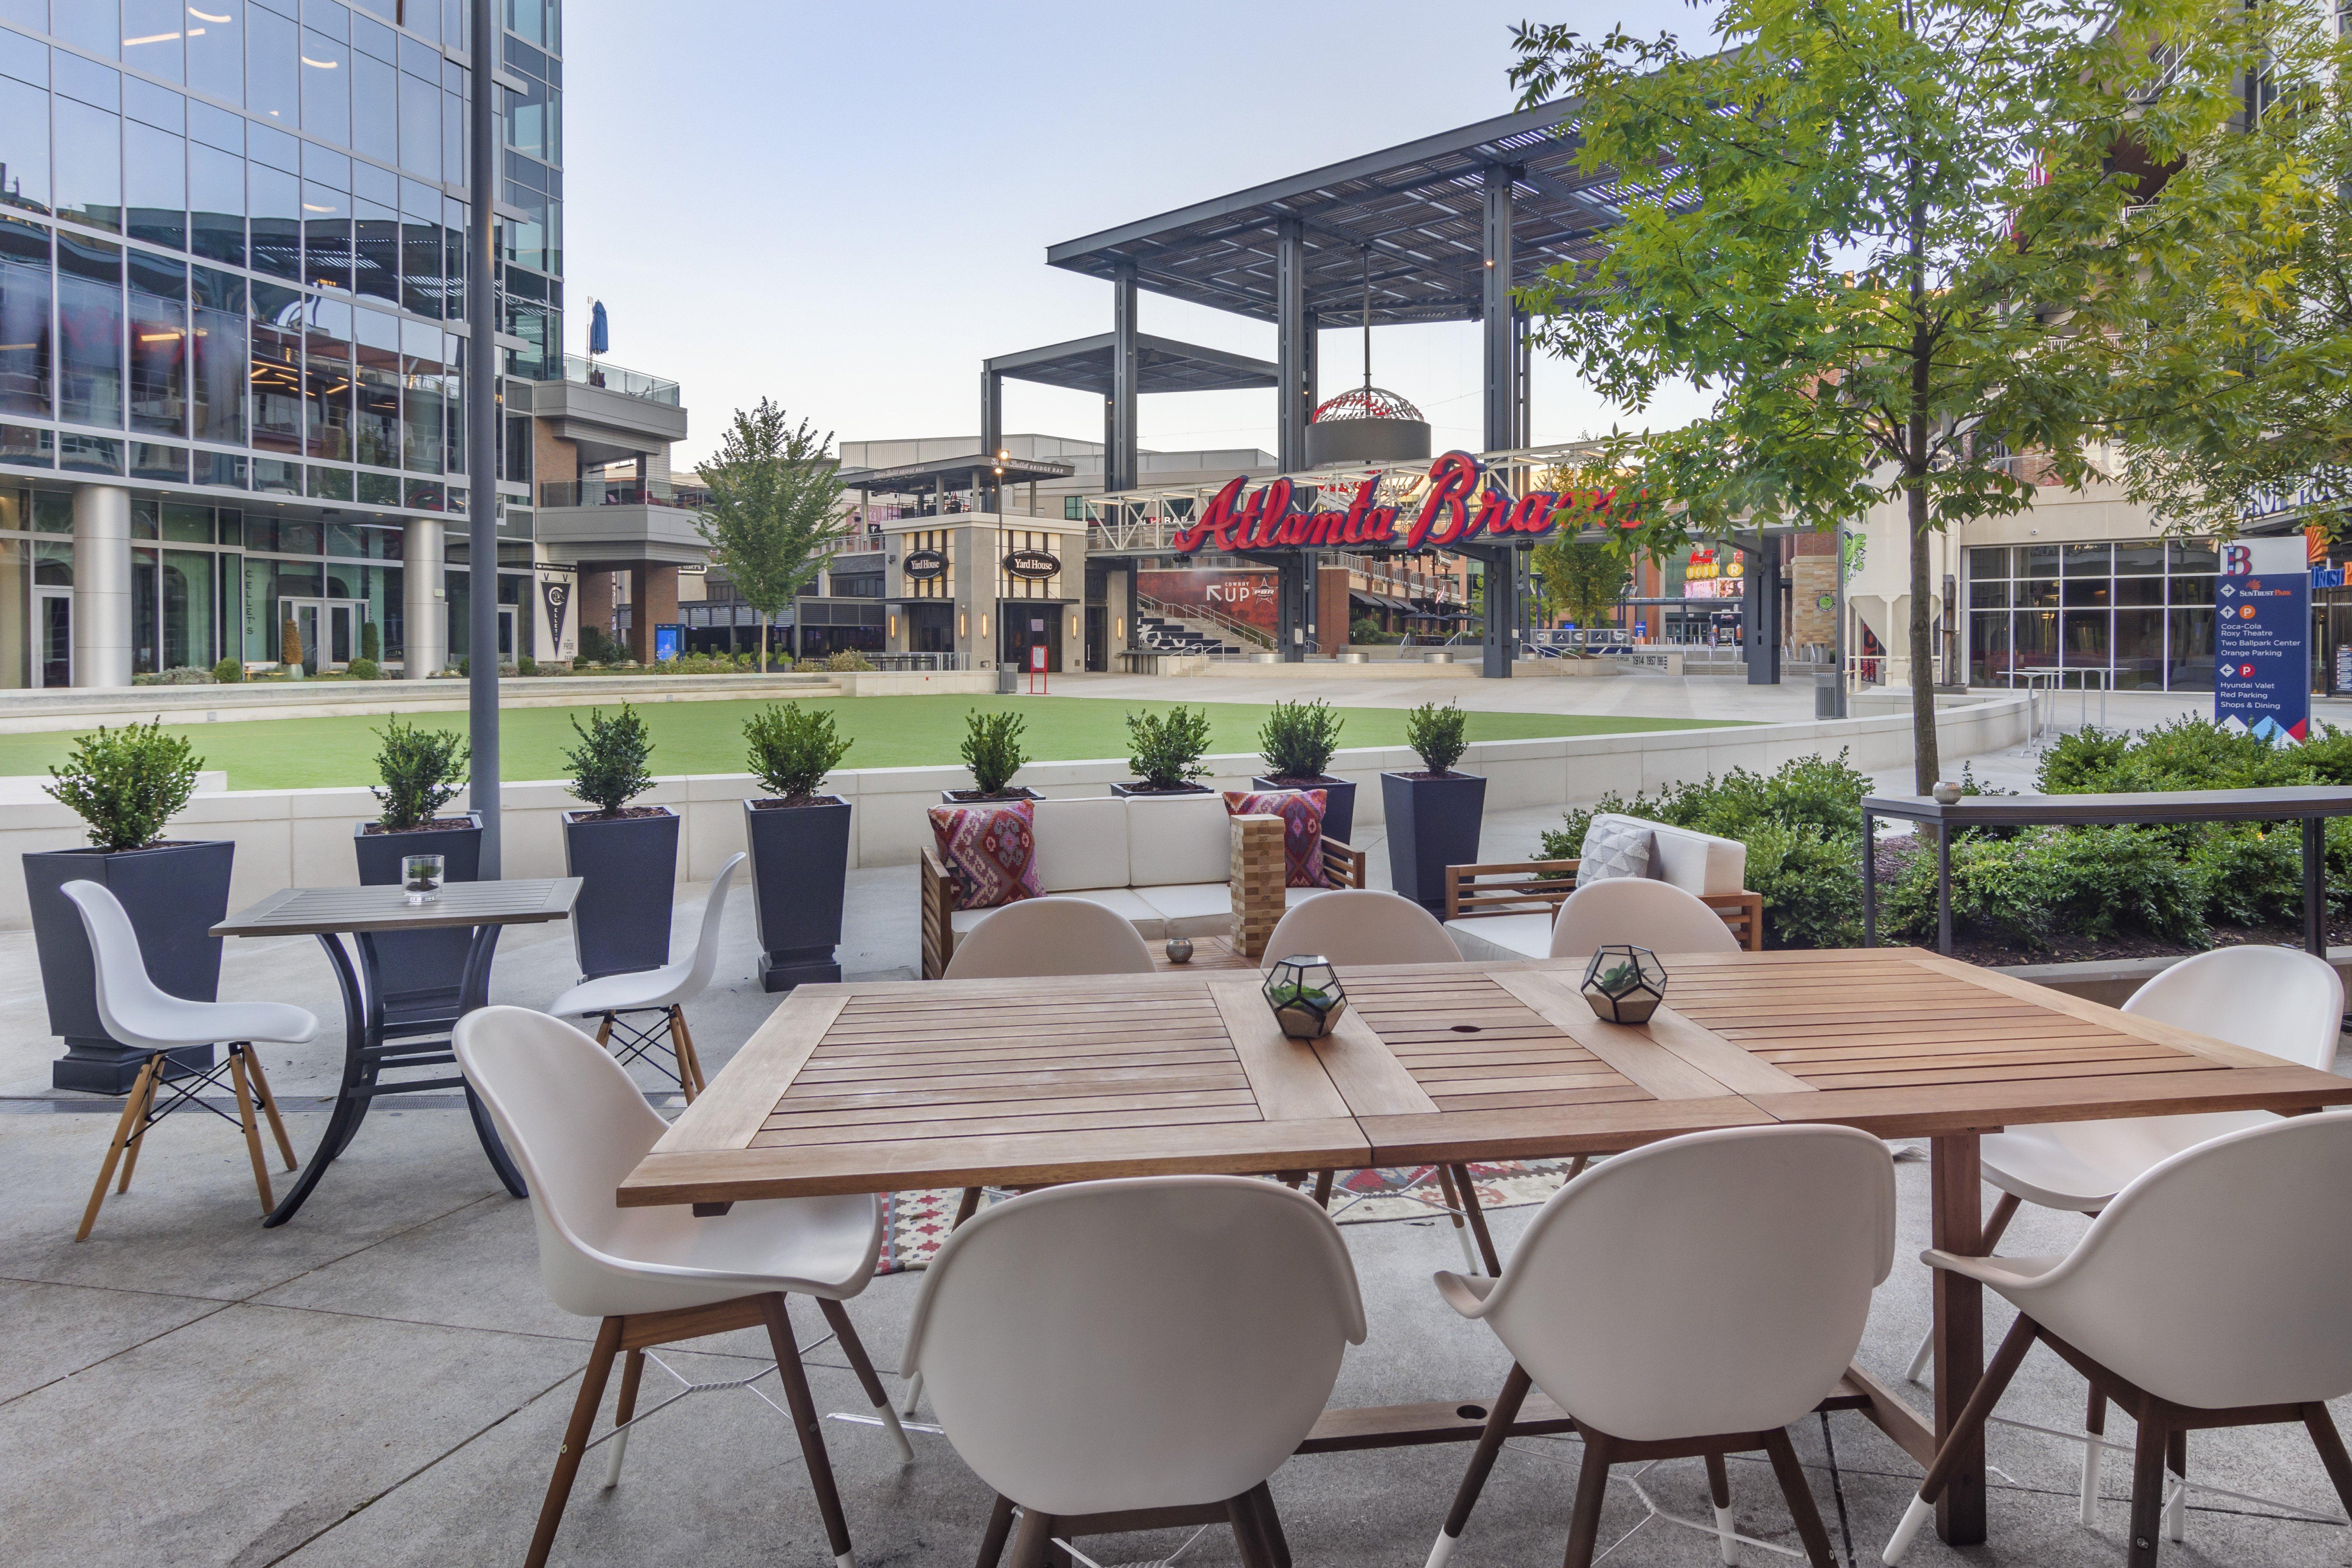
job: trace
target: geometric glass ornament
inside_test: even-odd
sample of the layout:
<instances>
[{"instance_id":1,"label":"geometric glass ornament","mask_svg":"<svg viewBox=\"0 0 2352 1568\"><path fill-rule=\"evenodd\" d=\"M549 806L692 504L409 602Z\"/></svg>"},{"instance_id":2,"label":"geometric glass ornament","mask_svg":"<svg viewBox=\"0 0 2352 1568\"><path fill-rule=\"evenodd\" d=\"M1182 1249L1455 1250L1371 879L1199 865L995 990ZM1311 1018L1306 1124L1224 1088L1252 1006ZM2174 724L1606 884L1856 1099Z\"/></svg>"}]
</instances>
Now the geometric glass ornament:
<instances>
[{"instance_id":1,"label":"geometric glass ornament","mask_svg":"<svg viewBox=\"0 0 2352 1568\"><path fill-rule=\"evenodd\" d=\"M1581 987L1582 994L1598 1017L1616 1023L1632 1025L1646 1023L1663 1002L1668 975L1654 953L1646 949L1627 945L1610 945L1598 948L1589 963Z\"/></svg>"},{"instance_id":2,"label":"geometric glass ornament","mask_svg":"<svg viewBox=\"0 0 2352 1568\"><path fill-rule=\"evenodd\" d=\"M1284 1034L1293 1039L1312 1040L1325 1037L1347 1006L1344 992L1328 960L1319 955L1295 955L1278 960L1272 967L1262 990Z\"/></svg>"}]
</instances>

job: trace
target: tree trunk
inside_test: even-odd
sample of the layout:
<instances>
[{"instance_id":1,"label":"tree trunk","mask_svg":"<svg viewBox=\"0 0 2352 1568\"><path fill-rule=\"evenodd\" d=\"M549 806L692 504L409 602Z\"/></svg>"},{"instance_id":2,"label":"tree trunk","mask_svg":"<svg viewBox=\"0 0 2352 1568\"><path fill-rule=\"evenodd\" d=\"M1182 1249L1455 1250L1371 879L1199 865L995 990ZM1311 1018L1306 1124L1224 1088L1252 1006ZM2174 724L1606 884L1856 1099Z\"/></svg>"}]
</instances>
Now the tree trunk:
<instances>
[{"instance_id":1,"label":"tree trunk","mask_svg":"<svg viewBox=\"0 0 2352 1568\"><path fill-rule=\"evenodd\" d=\"M760 672L764 676L768 671L768 618L762 612L760 616Z\"/></svg>"},{"instance_id":2,"label":"tree trunk","mask_svg":"<svg viewBox=\"0 0 2352 1568\"><path fill-rule=\"evenodd\" d=\"M1936 728L1929 555L1928 497L1924 484L1915 484L1906 494L1910 543L1910 584L1909 649L1915 738L1915 793L1927 795L1941 776Z\"/></svg>"}]
</instances>

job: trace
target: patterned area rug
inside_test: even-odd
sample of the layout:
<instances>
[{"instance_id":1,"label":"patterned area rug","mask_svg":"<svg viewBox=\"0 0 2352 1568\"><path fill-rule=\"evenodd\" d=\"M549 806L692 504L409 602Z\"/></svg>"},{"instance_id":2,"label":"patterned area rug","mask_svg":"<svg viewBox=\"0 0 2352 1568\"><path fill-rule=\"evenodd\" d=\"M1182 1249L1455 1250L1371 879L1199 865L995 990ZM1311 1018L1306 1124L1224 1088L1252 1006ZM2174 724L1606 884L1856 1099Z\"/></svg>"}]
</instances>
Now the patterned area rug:
<instances>
[{"instance_id":1,"label":"patterned area rug","mask_svg":"<svg viewBox=\"0 0 2352 1568\"><path fill-rule=\"evenodd\" d=\"M1444 1218L1448 1212L1435 1166L1342 1172L1334 1187L1330 1206L1336 1220L1342 1225ZM887 1274L922 1268L950 1233L961 1194L953 1188L894 1192L886 1197L887 1234L877 1273ZM1480 1207L1489 1211L1540 1204L1564 1183L1568 1162L1475 1163L1470 1167Z\"/></svg>"}]
</instances>

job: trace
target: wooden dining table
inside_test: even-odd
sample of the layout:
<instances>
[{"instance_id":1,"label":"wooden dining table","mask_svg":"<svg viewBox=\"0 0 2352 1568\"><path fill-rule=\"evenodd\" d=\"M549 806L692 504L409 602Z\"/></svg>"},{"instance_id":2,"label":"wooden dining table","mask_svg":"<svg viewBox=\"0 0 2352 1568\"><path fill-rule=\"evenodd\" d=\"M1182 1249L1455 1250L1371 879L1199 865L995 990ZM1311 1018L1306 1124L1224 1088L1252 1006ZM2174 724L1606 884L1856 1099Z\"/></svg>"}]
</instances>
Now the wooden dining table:
<instances>
[{"instance_id":1,"label":"wooden dining table","mask_svg":"<svg viewBox=\"0 0 2352 1568\"><path fill-rule=\"evenodd\" d=\"M736 1201L916 1188L1024 1187L1118 1176L1198 1173L1253 1174L1426 1165L1465 1173L1471 1163L1603 1155L1676 1134L1748 1125L1823 1121L1930 1142L1933 1245L1960 1254L1986 1252L1979 1138L2020 1123L2257 1108L2288 1114L2352 1100L2351 1081L1923 951L1879 949L1664 955L1667 1002L1644 1026L1601 1022L1579 994L1581 959L1338 968L1350 1005L1328 1037L1307 1045L1282 1037L1250 971L1076 978L803 985L787 998L617 1188L624 1207L687 1204L711 1214ZM1982 1287L1945 1269L1932 1272L1936 1377L1931 1420L1856 1365L1822 1405L1861 1411L1924 1468L1984 1371ZM1486 1417L1486 1394L1326 1414L1300 1452L1476 1440ZM1984 1463L1980 1437L1938 1504L1938 1533L1956 1545L1985 1539ZM1570 1431L1567 1415L1538 1394L1521 1410L1515 1435ZM1491 1270L1500 1263L1467 1181L1455 1181Z\"/></svg>"}]
</instances>

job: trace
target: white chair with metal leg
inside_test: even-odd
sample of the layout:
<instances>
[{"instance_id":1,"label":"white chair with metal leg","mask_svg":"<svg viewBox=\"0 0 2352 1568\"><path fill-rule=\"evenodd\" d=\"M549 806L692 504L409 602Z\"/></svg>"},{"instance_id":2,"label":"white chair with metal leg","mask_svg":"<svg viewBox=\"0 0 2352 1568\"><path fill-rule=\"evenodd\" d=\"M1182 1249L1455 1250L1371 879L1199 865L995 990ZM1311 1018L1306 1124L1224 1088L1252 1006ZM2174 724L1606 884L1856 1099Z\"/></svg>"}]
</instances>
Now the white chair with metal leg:
<instances>
[{"instance_id":1,"label":"white chair with metal leg","mask_svg":"<svg viewBox=\"0 0 2352 1568\"><path fill-rule=\"evenodd\" d=\"M1392 892L1374 889L1341 889L1324 892L1288 910L1273 929L1260 963L1268 969L1282 957L1317 953L1339 963L1362 964L1459 963L1463 955L1444 924L1425 909Z\"/></svg>"},{"instance_id":2,"label":"white chair with metal leg","mask_svg":"<svg viewBox=\"0 0 2352 1568\"><path fill-rule=\"evenodd\" d=\"M1036 1191L993 1206L954 1232L929 1266L908 1336L904 1372L925 1375L948 1440L998 1496L979 1567L992 1568L1020 1510L1013 1568L1042 1568L1050 1544L1087 1531L1103 1515L1166 1510L1169 1524L1231 1521L1247 1568L1287 1559L1266 1481L1313 1428L1334 1385L1346 1348L1367 1333L1355 1273L1336 1226L1307 1198L1265 1181L1202 1175L1102 1181Z\"/></svg>"},{"instance_id":3,"label":"white chair with metal leg","mask_svg":"<svg viewBox=\"0 0 2352 1568\"><path fill-rule=\"evenodd\" d=\"M1464 1317L1486 1321L1515 1359L1428 1562L1441 1568L1455 1549L1474 1505L1531 1385L1574 1417L1585 1444L1565 1562L1579 1568L1592 1561L1602 1497L1614 1463L1696 1457L1706 1459L1722 1560L1737 1560L1724 1455L1761 1448L1769 1455L1811 1564L1831 1568L1831 1545L1785 1428L1811 1411L1837 1385L1860 1345L1873 1290L1890 1272L1895 1233L1895 1190L1891 1159L1883 1142L1854 1130L1817 1124L1731 1129L1670 1139L1621 1155L1562 1187L1533 1218L1499 1280L1438 1275L1440 1295ZM1635 1484L1652 1516L1706 1532L1711 1527L1659 1511Z\"/></svg>"},{"instance_id":4,"label":"white chair with metal leg","mask_svg":"<svg viewBox=\"0 0 2352 1568\"><path fill-rule=\"evenodd\" d=\"M950 980L1072 976L1152 973L1151 952L1129 920L1106 907L1081 897L1050 896L1018 900L994 910L958 941L942 978Z\"/></svg>"},{"instance_id":5,"label":"white chair with metal leg","mask_svg":"<svg viewBox=\"0 0 2352 1568\"><path fill-rule=\"evenodd\" d=\"M191 1104L213 1110L199 1098L205 1089L231 1089L265 1216L275 1205L256 1118L257 1107L266 1118L289 1172L298 1163L253 1043L304 1044L320 1031L316 1016L299 1007L275 1003L206 1003L172 995L152 984L131 920L110 890L98 883L77 879L60 889L79 910L93 960L96 1009L110 1037L144 1057L76 1237L78 1242L89 1237L119 1161L123 1163L119 1192L128 1192L146 1133L169 1112ZM188 1067L167 1053L226 1042L226 1058L209 1068ZM159 1090L173 1097L156 1110ZM165 1076L175 1066L184 1069L180 1077Z\"/></svg>"},{"instance_id":6,"label":"white chair with metal leg","mask_svg":"<svg viewBox=\"0 0 2352 1568\"><path fill-rule=\"evenodd\" d=\"M597 1037L624 1064L646 1057L662 1044L658 1032L666 1028L676 1070L672 1074L689 1104L707 1084L683 1010L707 990L715 973L723 912L731 884L746 856L738 852L720 868L710 886L692 957L655 969L614 974L583 982L560 996L548 1011L557 1016L593 1016L601 1019ZM641 1029L626 1015L658 1011L664 1017ZM617 1046L612 1042L616 1027L624 1037Z\"/></svg>"},{"instance_id":7,"label":"white chair with metal leg","mask_svg":"<svg viewBox=\"0 0 2352 1568\"><path fill-rule=\"evenodd\" d=\"M2346 1004L2343 984L2332 964L2307 953L2283 947L2241 946L2215 950L2183 960L2145 983L2123 1005L2124 1012L2325 1071L2333 1070ZM1990 1253L2021 1204L2095 1215L2133 1181L2166 1159L2218 1136L2277 1121L2269 1111L2245 1110L2020 1126L1980 1140L1983 1180L2001 1194L1985 1226L1983 1247ZM2080 1516L2086 1527L2095 1521L2103 1450L2096 1426L2086 1431L2079 1497ZM1918 1382L1932 1359L1932 1334L1920 1343L1906 1375ZM2177 1508L2168 1526L2180 1540L2186 1515Z\"/></svg>"},{"instance_id":8,"label":"white chair with metal leg","mask_svg":"<svg viewBox=\"0 0 2352 1568\"><path fill-rule=\"evenodd\" d=\"M1633 876L1600 879L1579 888L1563 901L1554 924L1549 952L1550 957L1584 956L1604 944L1633 944L1658 952L1740 952L1742 944L1719 914L1693 893L1673 884Z\"/></svg>"},{"instance_id":9,"label":"white chair with metal leg","mask_svg":"<svg viewBox=\"0 0 2352 1568\"><path fill-rule=\"evenodd\" d=\"M1974 1390L1882 1556L1896 1564L1928 1519L1958 1459L1969 1450L2027 1351L2038 1338L2088 1380L2094 1400L2117 1402L2136 1421L2129 1562L2152 1566L2165 1512L2164 1472L2172 1470L2179 1496L2185 1492L2189 1431L2299 1422L2305 1427L2340 1500L2352 1512L2352 1464L2325 1403L2352 1392L2352 1111L2284 1118L2222 1135L2161 1162L2116 1193L2072 1252L2057 1258L1963 1257L1931 1249L1922 1260L1986 1285L2017 1308L2019 1316Z\"/></svg>"},{"instance_id":10,"label":"white chair with metal leg","mask_svg":"<svg viewBox=\"0 0 2352 1568\"><path fill-rule=\"evenodd\" d=\"M667 1128L621 1066L589 1037L561 1020L515 1006L490 1006L465 1015L454 1030L454 1052L467 1081L486 1104L529 1185L543 1282L560 1309L602 1321L527 1560L530 1568L545 1564L615 1356L626 1352L614 1431L608 1486L618 1479L621 1449L634 1426L642 1367L649 1348L741 1328L765 1328L835 1563L849 1568L852 1550L822 1433L785 1307L788 1293L814 1299L904 1461L913 1451L842 1303L863 1290L875 1270L883 1232L879 1200L872 1195L743 1202L719 1217L698 1217L677 1207L620 1209L615 1189ZM749 1388L765 1371L729 1385Z\"/></svg>"}]
</instances>

